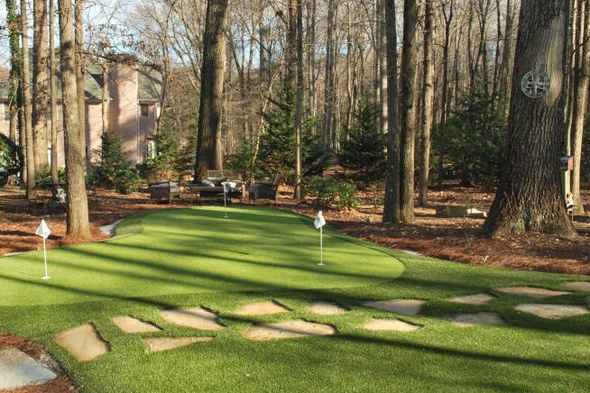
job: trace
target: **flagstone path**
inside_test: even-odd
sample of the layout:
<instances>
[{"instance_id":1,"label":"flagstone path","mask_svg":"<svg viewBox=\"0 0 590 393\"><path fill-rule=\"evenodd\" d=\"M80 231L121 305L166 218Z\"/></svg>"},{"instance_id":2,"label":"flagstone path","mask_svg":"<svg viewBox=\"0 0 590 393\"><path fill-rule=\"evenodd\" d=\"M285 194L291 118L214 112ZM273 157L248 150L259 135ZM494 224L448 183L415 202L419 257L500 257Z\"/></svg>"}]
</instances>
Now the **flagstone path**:
<instances>
[{"instance_id":1,"label":"flagstone path","mask_svg":"<svg viewBox=\"0 0 590 393\"><path fill-rule=\"evenodd\" d=\"M0 382L0 390L37 383L43 383L55 378L55 374L47 367L19 351L0 348ZM291 319L277 323L254 324L242 334L244 338L256 341L318 336L329 336L337 334L337 326L299 319ZM126 334L135 335L145 343L148 352L157 352L194 344L213 341L216 337L140 337L145 333L166 331L155 322L142 320L129 316L114 316L111 321ZM54 337L55 341L68 350L81 362L90 361L111 351L110 345L101 337L100 333L93 324L85 324L59 333ZM181 309L160 310L160 315L168 323L206 331L221 331L226 328L219 320L221 315L203 307L193 307ZM520 303L514 309L547 319L556 320L590 313L589 304L579 305L528 303ZM363 306L395 314L410 316L417 316L428 302L420 299L394 299L363 302ZM497 313L485 311L474 313L458 313L446 315L449 321L460 328L486 324L501 324L505 323ZM373 318L361 327L367 330L409 332L423 328L423 326L394 318ZM493 290L512 296L519 296L537 300L571 294L571 292L529 287L504 287ZM274 300L270 300L241 306L235 311L235 315L260 315L288 313L293 311ZM344 306L325 300L318 300L308 304L308 308L313 314L326 317L355 311ZM451 303L485 306L498 298L485 292L445 299ZM590 292L590 282L568 282L563 285L572 291ZM20 352L16 354L7 351Z\"/></svg>"}]
</instances>

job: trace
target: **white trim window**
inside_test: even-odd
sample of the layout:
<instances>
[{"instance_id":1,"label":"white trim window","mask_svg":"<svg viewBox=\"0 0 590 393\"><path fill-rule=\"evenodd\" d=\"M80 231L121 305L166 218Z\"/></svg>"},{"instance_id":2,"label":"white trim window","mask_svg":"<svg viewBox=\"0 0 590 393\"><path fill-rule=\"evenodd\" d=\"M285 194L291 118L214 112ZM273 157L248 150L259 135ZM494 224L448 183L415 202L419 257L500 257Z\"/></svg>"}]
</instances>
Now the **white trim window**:
<instances>
[{"instance_id":1,"label":"white trim window","mask_svg":"<svg viewBox=\"0 0 590 393\"><path fill-rule=\"evenodd\" d=\"M140 103L140 117L145 118L149 117L149 104L142 103L141 105Z\"/></svg>"}]
</instances>

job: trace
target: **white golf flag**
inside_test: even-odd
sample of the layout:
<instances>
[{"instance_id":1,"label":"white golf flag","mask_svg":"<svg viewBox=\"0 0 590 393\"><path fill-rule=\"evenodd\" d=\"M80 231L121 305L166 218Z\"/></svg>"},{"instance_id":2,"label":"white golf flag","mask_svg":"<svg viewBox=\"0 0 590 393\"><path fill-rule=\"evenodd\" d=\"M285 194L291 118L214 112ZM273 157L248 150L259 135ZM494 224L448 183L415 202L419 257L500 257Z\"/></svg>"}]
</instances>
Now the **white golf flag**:
<instances>
[{"instance_id":1,"label":"white golf flag","mask_svg":"<svg viewBox=\"0 0 590 393\"><path fill-rule=\"evenodd\" d=\"M48 226L44 220L43 218L41 222L41 223L37 229L36 231L36 235L43 237L45 239L47 239L51 232Z\"/></svg>"},{"instance_id":2,"label":"white golf flag","mask_svg":"<svg viewBox=\"0 0 590 393\"><path fill-rule=\"evenodd\" d=\"M227 182L223 182L222 184L223 186L223 191L226 195L228 192L228 187Z\"/></svg>"},{"instance_id":3,"label":"white golf flag","mask_svg":"<svg viewBox=\"0 0 590 393\"><path fill-rule=\"evenodd\" d=\"M317 216L315 220L314 221L314 225L316 229L318 229L322 227L326 224L325 220L322 214L322 211L319 211Z\"/></svg>"}]
</instances>

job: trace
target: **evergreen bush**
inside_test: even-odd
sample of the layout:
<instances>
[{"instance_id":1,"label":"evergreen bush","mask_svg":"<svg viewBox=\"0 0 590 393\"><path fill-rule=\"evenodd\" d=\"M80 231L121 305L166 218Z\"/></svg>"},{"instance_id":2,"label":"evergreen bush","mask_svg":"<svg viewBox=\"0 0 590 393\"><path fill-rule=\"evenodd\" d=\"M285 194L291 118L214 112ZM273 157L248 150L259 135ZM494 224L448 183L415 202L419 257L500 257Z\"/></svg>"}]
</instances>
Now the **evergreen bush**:
<instances>
[{"instance_id":1,"label":"evergreen bush","mask_svg":"<svg viewBox=\"0 0 590 393\"><path fill-rule=\"evenodd\" d=\"M488 93L481 91L475 91L461 101L459 109L448 118L445 127L445 134L442 136L440 126L435 127L433 138L434 144L433 154L438 154L442 148L448 160L449 166L445 168L445 173L460 179L463 186L470 186L477 184L492 186L497 182L501 170L506 144L506 117L494 107L494 99Z\"/></svg>"},{"instance_id":2,"label":"evergreen bush","mask_svg":"<svg viewBox=\"0 0 590 393\"><path fill-rule=\"evenodd\" d=\"M358 109L354 114L354 123L350 129L346 129L341 144L341 149L337 155L340 163L344 168L352 170L351 178L357 180L363 187L367 187L373 182L385 179L386 161L386 157L385 153L386 145L386 138L384 132L378 128L377 117L377 108L367 104L363 99Z\"/></svg>"},{"instance_id":3,"label":"evergreen bush","mask_svg":"<svg viewBox=\"0 0 590 393\"><path fill-rule=\"evenodd\" d=\"M96 150L99 157L97 164L93 166L93 170L90 177L92 185L96 185L108 189L115 189L118 193L127 194L136 191L138 184L138 179L130 161L126 160L124 150L123 152L122 138L109 129L101 135L101 148Z\"/></svg>"},{"instance_id":4,"label":"evergreen bush","mask_svg":"<svg viewBox=\"0 0 590 393\"><path fill-rule=\"evenodd\" d=\"M314 176L304 185L304 190L307 195L314 196L319 206L334 207L339 210L342 210L346 208L356 208L360 203L360 199L355 196L356 189L356 185L343 181L341 181L333 177L328 177Z\"/></svg>"}]
</instances>

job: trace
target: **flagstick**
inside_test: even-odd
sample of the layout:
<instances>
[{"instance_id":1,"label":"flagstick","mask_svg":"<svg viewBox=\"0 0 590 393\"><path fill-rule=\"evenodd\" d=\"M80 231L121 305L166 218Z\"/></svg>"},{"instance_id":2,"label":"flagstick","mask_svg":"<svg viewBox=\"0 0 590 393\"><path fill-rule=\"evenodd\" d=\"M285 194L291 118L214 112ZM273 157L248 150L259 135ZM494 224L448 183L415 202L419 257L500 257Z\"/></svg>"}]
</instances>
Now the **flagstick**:
<instances>
[{"instance_id":1,"label":"flagstick","mask_svg":"<svg viewBox=\"0 0 590 393\"><path fill-rule=\"evenodd\" d=\"M320 263L317 265L324 265L323 260L323 227L320 227Z\"/></svg>"},{"instance_id":2,"label":"flagstick","mask_svg":"<svg viewBox=\"0 0 590 393\"><path fill-rule=\"evenodd\" d=\"M44 256L45 274L46 275L41 278L45 280L51 278L48 274L47 256L46 253L46 240L47 239L43 238Z\"/></svg>"},{"instance_id":3,"label":"flagstick","mask_svg":"<svg viewBox=\"0 0 590 393\"><path fill-rule=\"evenodd\" d=\"M225 191L225 185L224 188L224 218L228 218L227 207L227 193Z\"/></svg>"}]
</instances>

